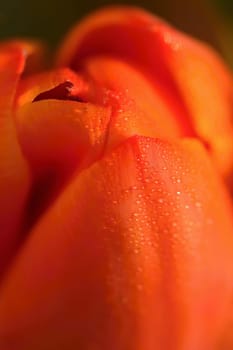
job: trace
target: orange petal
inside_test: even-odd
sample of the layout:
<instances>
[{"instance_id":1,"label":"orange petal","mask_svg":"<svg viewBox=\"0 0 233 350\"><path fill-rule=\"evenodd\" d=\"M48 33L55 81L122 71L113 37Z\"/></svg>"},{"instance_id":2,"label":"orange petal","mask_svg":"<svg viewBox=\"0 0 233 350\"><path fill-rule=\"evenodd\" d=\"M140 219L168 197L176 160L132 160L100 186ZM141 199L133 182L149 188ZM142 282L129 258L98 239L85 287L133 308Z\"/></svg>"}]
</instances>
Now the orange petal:
<instances>
[{"instance_id":1,"label":"orange petal","mask_svg":"<svg viewBox=\"0 0 233 350\"><path fill-rule=\"evenodd\" d=\"M41 70L45 68L47 64L46 61L48 61L47 49L43 43L39 41L18 39L13 40L1 41L0 46L0 50L18 50L22 52L27 59L26 64L27 65L24 67L23 76L34 73Z\"/></svg>"},{"instance_id":2,"label":"orange petal","mask_svg":"<svg viewBox=\"0 0 233 350\"><path fill-rule=\"evenodd\" d=\"M229 199L206 153L197 141L187 140L176 143L141 137L133 137L125 142L109 155L78 174L32 231L2 286L0 297L0 343L5 350L70 349L132 350L171 349L178 350L213 349L227 315L232 289L233 256L232 211Z\"/></svg>"},{"instance_id":3,"label":"orange petal","mask_svg":"<svg viewBox=\"0 0 233 350\"><path fill-rule=\"evenodd\" d=\"M15 119L19 138L23 151L32 167L34 173L38 171L43 172L44 166L59 166L69 171L71 165L78 167L83 160L86 164L94 161L102 154L110 118L111 110L110 106L101 106L88 102L89 87L86 81L80 76L66 68L62 68L37 74L22 80L19 85L15 102Z\"/></svg>"},{"instance_id":4,"label":"orange petal","mask_svg":"<svg viewBox=\"0 0 233 350\"><path fill-rule=\"evenodd\" d=\"M17 89L17 95L15 99L15 109L19 108L25 104L46 99L52 99L71 100L76 98L82 100L85 96L88 87L84 80L74 72L67 68L60 68L62 69L51 70L43 72L38 74L34 74L26 78L21 80ZM56 90L60 85L61 87L60 91ZM66 85L63 87L64 83Z\"/></svg>"},{"instance_id":5,"label":"orange petal","mask_svg":"<svg viewBox=\"0 0 233 350\"><path fill-rule=\"evenodd\" d=\"M186 129L189 124L187 107L183 104L182 98L167 68L166 62L164 61L163 52L161 45L161 40L156 37L156 31L166 34L167 26L165 23L143 11L132 7L110 7L92 14L71 31L58 53L58 57L57 62L58 66L68 66L75 70L81 69L83 64L87 58L99 56L108 56L118 58L127 62L141 70L154 85L156 90L171 107L174 111L175 117L182 126Z\"/></svg>"},{"instance_id":6,"label":"orange petal","mask_svg":"<svg viewBox=\"0 0 233 350\"><path fill-rule=\"evenodd\" d=\"M23 69L25 58L23 52L17 49L1 50L0 53L0 140L0 225L1 229L0 236L0 275L13 252L18 241L18 236L20 232L20 225L24 206L29 186L29 176L27 164L23 156L18 143L15 127L12 116L12 106L16 87L18 79Z\"/></svg>"},{"instance_id":7,"label":"orange petal","mask_svg":"<svg viewBox=\"0 0 233 350\"><path fill-rule=\"evenodd\" d=\"M15 119L19 141L23 152L29 162L33 176L33 184L27 206L27 213L25 221L24 233L29 229L55 199L73 173L74 169L84 167L100 158L104 151L111 113L110 107L104 107L89 103L84 101L87 88L85 82L73 72L68 69L62 69L38 74L23 80L20 84L15 102Z\"/></svg>"},{"instance_id":8,"label":"orange petal","mask_svg":"<svg viewBox=\"0 0 233 350\"><path fill-rule=\"evenodd\" d=\"M102 57L88 59L83 66L82 73L88 78L90 87L89 90L89 99L101 105L108 106L112 111L109 129L108 142L111 146L115 145L127 137L137 134L165 138L175 138L185 135L192 135L192 131L188 125L184 126L177 123L174 116L174 111L161 95L159 90L154 90L152 85L145 79L144 75L139 72L128 64L114 58Z\"/></svg>"},{"instance_id":9,"label":"orange petal","mask_svg":"<svg viewBox=\"0 0 233 350\"><path fill-rule=\"evenodd\" d=\"M233 349L233 332L232 334L233 326L233 316L232 307L233 305L231 305L229 309L230 319L228 323L220 340L217 347L216 346L216 350L229 350Z\"/></svg>"},{"instance_id":10,"label":"orange petal","mask_svg":"<svg viewBox=\"0 0 233 350\"><path fill-rule=\"evenodd\" d=\"M174 116L181 125L191 125L194 133L208 146L215 162L222 173L227 177L232 169L233 147L232 102L232 76L216 53L206 46L182 35L165 23L141 10L128 7L111 7L92 14L73 30L65 41L58 55L58 65L68 65L74 69L80 69L84 61L92 56L105 55L119 58L130 63L143 72L154 85L155 90L164 96L164 100L172 107L175 112Z\"/></svg>"},{"instance_id":11,"label":"orange petal","mask_svg":"<svg viewBox=\"0 0 233 350\"><path fill-rule=\"evenodd\" d=\"M15 115L19 140L24 153L32 167L34 172L43 170L45 166L60 167L65 171L70 170L70 166L80 166L81 160L87 163L95 161L102 153L110 117L110 109L99 106L89 103L82 103L70 101L48 100L44 100L34 103L29 103L18 109Z\"/></svg>"},{"instance_id":12,"label":"orange petal","mask_svg":"<svg viewBox=\"0 0 233 350\"><path fill-rule=\"evenodd\" d=\"M233 125L232 121L233 111L233 82L231 72L225 67L223 62L220 57L208 47L199 42L192 40L173 31L167 39L166 55L169 67L186 104L188 106L192 120L193 127L201 140L208 146L210 153L221 172L227 177L233 169Z\"/></svg>"}]
</instances>

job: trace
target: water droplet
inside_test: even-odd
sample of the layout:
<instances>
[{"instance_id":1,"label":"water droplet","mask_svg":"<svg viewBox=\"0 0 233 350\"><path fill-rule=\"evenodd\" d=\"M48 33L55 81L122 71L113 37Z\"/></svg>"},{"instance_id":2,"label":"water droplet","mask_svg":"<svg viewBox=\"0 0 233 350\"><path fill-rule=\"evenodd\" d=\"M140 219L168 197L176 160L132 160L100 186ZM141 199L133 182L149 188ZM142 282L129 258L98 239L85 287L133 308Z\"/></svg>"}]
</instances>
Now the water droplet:
<instances>
[{"instance_id":1,"label":"water droplet","mask_svg":"<svg viewBox=\"0 0 233 350\"><path fill-rule=\"evenodd\" d=\"M138 284L137 287L137 288L140 292L143 288L142 284Z\"/></svg>"},{"instance_id":2,"label":"water droplet","mask_svg":"<svg viewBox=\"0 0 233 350\"><path fill-rule=\"evenodd\" d=\"M195 205L198 209L199 208L201 207L201 203L200 202L196 202Z\"/></svg>"}]
</instances>

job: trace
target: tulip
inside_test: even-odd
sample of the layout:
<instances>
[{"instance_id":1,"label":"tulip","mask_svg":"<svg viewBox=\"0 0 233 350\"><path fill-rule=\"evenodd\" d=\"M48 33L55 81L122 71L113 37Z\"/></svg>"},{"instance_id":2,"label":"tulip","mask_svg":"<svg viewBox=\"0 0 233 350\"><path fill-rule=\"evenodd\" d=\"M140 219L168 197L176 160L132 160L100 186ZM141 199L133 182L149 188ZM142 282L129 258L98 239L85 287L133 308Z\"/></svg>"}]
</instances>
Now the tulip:
<instances>
[{"instance_id":1,"label":"tulip","mask_svg":"<svg viewBox=\"0 0 233 350\"><path fill-rule=\"evenodd\" d=\"M232 200L230 195L233 157L232 90L231 74L217 53L205 45L180 33L161 20L139 9L127 7L110 7L90 15L69 33L55 56L54 66L47 70L43 65L43 49L39 43L20 40L4 42L0 45L0 228L0 350L11 350L221 350L232 349L231 326L233 291L233 223Z\"/></svg>"}]
</instances>

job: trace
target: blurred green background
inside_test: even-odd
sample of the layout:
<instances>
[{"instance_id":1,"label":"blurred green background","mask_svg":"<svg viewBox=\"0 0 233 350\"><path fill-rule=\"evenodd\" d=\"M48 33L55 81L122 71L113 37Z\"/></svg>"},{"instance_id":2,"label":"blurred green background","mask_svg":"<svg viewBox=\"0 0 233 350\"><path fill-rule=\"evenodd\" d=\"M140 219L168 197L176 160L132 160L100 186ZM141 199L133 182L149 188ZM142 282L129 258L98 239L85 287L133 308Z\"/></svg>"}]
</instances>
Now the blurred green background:
<instances>
[{"instance_id":1,"label":"blurred green background","mask_svg":"<svg viewBox=\"0 0 233 350\"><path fill-rule=\"evenodd\" d=\"M18 36L42 38L49 42L51 45L55 45L58 41L75 22L89 12L101 6L109 4L114 4L114 2L106 0L87 0L80 2L77 0L41 0L37 1L27 0L0 0L0 38L5 38ZM233 19L233 0L150 0L128 0L124 1L117 1L118 5L120 3L132 4L143 7L165 18L183 30L210 42L225 53L231 59L232 42L231 23Z\"/></svg>"}]
</instances>

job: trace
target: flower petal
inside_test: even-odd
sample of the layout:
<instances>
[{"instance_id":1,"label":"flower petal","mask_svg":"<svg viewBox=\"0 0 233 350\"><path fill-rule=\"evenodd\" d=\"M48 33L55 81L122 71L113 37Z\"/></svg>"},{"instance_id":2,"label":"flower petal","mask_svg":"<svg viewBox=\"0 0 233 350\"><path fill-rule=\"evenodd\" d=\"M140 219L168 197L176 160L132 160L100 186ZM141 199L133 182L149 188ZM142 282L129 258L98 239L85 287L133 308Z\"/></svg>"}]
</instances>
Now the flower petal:
<instances>
[{"instance_id":1,"label":"flower petal","mask_svg":"<svg viewBox=\"0 0 233 350\"><path fill-rule=\"evenodd\" d=\"M180 91L192 117L192 123L195 130L200 139L207 145L210 153L218 167L225 176L229 176L233 168L233 124L232 120L233 112L233 81L231 73L225 66L220 57L208 47L199 42L190 39L180 34L172 33L167 39L167 58L169 67Z\"/></svg>"},{"instance_id":2,"label":"flower petal","mask_svg":"<svg viewBox=\"0 0 233 350\"><path fill-rule=\"evenodd\" d=\"M183 103L182 98L171 76L163 56L163 41L156 34L156 30L166 36L166 31L169 30L167 25L160 20L139 9L131 7L110 7L92 14L71 31L58 53L57 62L58 66L68 66L75 70L82 70L82 65L85 60L91 57L102 56L108 56L117 58L127 62L134 67L140 70L153 85L166 102L174 111L178 123L189 129L188 111L186 107Z\"/></svg>"},{"instance_id":3,"label":"flower petal","mask_svg":"<svg viewBox=\"0 0 233 350\"><path fill-rule=\"evenodd\" d=\"M45 68L47 64L46 62L48 59L47 49L43 42L32 40L14 39L16 40L13 40L1 41L0 46L0 50L17 50L21 52L26 58L27 59L26 64L24 68L23 74L24 76L30 74L37 72Z\"/></svg>"},{"instance_id":4,"label":"flower petal","mask_svg":"<svg viewBox=\"0 0 233 350\"><path fill-rule=\"evenodd\" d=\"M110 117L110 109L89 103L82 103L70 101L48 100L43 100L38 102L26 104L17 110L16 115L16 121L19 140L22 148L34 172L41 171L47 166L55 166L70 171L70 166L78 168L81 162L89 163L94 161L100 157L103 151L108 126Z\"/></svg>"},{"instance_id":5,"label":"flower petal","mask_svg":"<svg viewBox=\"0 0 233 350\"><path fill-rule=\"evenodd\" d=\"M86 59L94 56L103 55L119 58L124 61L128 62L144 73L148 80L152 82L156 91L163 95L166 102L175 111L174 116L179 124L184 126L191 125L194 134L207 146L217 166L226 178L232 170L233 146L232 101L232 76L216 53L206 46L187 37L178 32L167 24L141 10L128 7L110 7L95 13L86 18L83 22L72 31L65 41L58 54L58 65L68 65L78 71Z\"/></svg>"},{"instance_id":6,"label":"flower petal","mask_svg":"<svg viewBox=\"0 0 233 350\"><path fill-rule=\"evenodd\" d=\"M62 69L51 70L47 71L37 74L32 75L26 78L21 80L17 90L17 94L15 104L16 109L21 107L27 103L31 103L38 100L38 96L52 90L56 89L57 87L66 83L70 83L70 88L67 95L67 99L71 99L76 97L85 98L85 93L88 88L84 80L74 72L67 68L60 68ZM63 99L58 97L55 92L51 98L58 99Z\"/></svg>"},{"instance_id":7,"label":"flower petal","mask_svg":"<svg viewBox=\"0 0 233 350\"><path fill-rule=\"evenodd\" d=\"M111 121L109 126L108 139L109 146L113 146L130 136L137 134L171 139L180 137L186 135L193 135L191 130L186 126L181 125L176 122L173 109L164 99L159 90L154 90L151 84L145 79L144 75L139 72L128 64L116 59L107 57L99 57L87 60L83 66L82 72L89 82L89 99L95 103L111 108Z\"/></svg>"},{"instance_id":8,"label":"flower petal","mask_svg":"<svg viewBox=\"0 0 233 350\"><path fill-rule=\"evenodd\" d=\"M21 218L25 202L29 187L29 173L27 164L23 156L18 142L12 114L12 106L17 82L24 66L25 57L22 51L17 49L1 50L0 53L0 141L0 225L1 229L0 236L0 275L1 275L15 249L19 239Z\"/></svg>"},{"instance_id":9,"label":"flower petal","mask_svg":"<svg viewBox=\"0 0 233 350\"><path fill-rule=\"evenodd\" d=\"M213 349L227 315L232 291L233 254L232 211L230 201L205 151L197 141L190 140L174 143L148 138L135 136L125 142L109 155L78 174L32 231L19 256L2 286L0 297L0 343L5 350L54 349L149 350L153 349L164 350Z\"/></svg>"}]
</instances>

